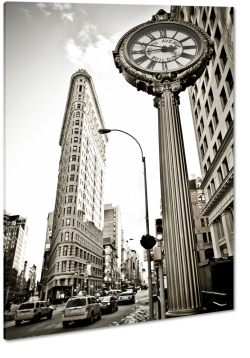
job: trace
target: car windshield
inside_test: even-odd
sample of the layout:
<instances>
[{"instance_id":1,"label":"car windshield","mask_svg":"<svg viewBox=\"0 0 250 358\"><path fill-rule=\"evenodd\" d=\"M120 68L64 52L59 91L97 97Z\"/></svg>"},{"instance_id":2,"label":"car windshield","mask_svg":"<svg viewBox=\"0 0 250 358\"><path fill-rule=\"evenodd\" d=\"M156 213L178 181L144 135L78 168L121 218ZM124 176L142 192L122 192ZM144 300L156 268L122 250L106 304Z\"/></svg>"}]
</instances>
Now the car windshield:
<instances>
[{"instance_id":1,"label":"car windshield","mask_svg":"<svg viewBox=\"0 0 250 358\"><path fill-rule=\"evenodd\" d=\"M33 309L34 307L34 303L24 303L26 304L22 304L19 308L19 310L28 309Z\"/></svg>"},{"instance_id":2,"label":"car windshield","mask_svg":"<svg viewBox=\"0 0 250 358\"><path fill-rule=\"evenodd\" d=\"M124 293L123 293L119 296L131 296L131 291L130 293L128 292Z\"/></svg>"},{"instance_id":3,"label":"car windshield","mask_svg":"<svg viewBox=\"0 0 250 358\"><path fill-rule=\"evenodd\" d=\"M111 298L111 296L103 298L101 302L109 302Z\"/></svg>"},{"instance_id":4,"label":"car windshield","mask_svg":"<svg viewBox=\"0 0 250 358\"><path fill-rule=\"evenodd\" d=\"M86 306L86 299L82 298L84 299L79 299L69 300L66 305L66 308L75 307L82 306Z\"/></svg>"}]
</instances>

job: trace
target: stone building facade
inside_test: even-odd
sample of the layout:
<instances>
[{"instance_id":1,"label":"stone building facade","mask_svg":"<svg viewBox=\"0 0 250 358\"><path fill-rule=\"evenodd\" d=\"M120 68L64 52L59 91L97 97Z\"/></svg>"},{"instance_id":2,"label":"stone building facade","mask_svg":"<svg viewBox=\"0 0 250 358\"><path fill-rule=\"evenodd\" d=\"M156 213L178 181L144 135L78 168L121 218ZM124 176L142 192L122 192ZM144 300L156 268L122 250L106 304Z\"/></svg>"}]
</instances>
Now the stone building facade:
<instances>
[{"instance_id":1,"label":"stone building facade","mask_svg":"<svg viewBox=\"0 0 250 358\"><path fill-rule=\"evenodd\" d=\"M202 180L200 177L198 177L189 181L191 200L193 219L195 231L195 237L197 253L198 261L199 263L204 262L208 259L213 259L214 255L212 243L212 239L210 230L209 225L209 221L208 217L204 216L201 214L206 204L205 198L204 191L200 188Z\"/></svg>"},{"instance_id":2,"label":"stone building facade","mask_svg":"<svg viewBox=\"0 0 250 358\"><path fill-rule=\"evenodd\" d=\"M78 70L71 78L59 143L61 147L61 154L59 166L58 180L49 255L47 265L46 291L45 298L50 300L61 299L65 300L85 287L88 292L102 287L103 279L102 275L103 257L103 242L102 231L104 220L104 206L103 202L105 165L105 150L108 139L107 135L100 135L97 130L105 127L103 118L91 76L84 70Z\"/></svg>"},{"instance_id":3,"label":"stone building facade","mask_svg":"<svg viewBox=\"0 0 250 358\"><path fill-rule=\"evenodd\" d=\"M189 6L172 6L171 11L177 13L179 18L193 23L204 29L214 43L214 54L204 73L192 88L188 89L199 158L202 175L201 187L204 191L206 204L202 212L202 216L208 216L215 259L228 258L234 257L234 15L233 8L229 7Z\"/></svg>"}]
</instances>

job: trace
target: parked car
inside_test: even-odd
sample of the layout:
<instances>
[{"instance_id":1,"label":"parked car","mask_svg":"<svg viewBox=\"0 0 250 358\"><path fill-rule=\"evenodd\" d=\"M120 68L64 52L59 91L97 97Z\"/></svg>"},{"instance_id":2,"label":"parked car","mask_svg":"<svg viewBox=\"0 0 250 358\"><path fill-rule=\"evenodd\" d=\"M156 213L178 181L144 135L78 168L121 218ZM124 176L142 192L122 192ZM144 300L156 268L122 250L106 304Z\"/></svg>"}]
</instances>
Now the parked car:
<instances>
[{"instance_id":1,"label":"parked car","mask_svg":"<svg viewBox=\"0 0 250 358\"><path fill-rule=\"evenodd\" d=\"M47 302L43 301L37 301L33 302L26 302L20 305L16 312L14 318L16 326L20 325L22 321L39 321L42 317L47 317L47 319L51 319L53 314L53 307L48 304Z\"/></svg>"},{"instance_id":2,"label":"parked car","mask_svg":"<svg viewBox=\"0 0 250 358\"><path fill-rule=\"evenodd\" d=\"M96 297L88 295L86 296L77 296L79 297L69 299L66 304L65 308L62 314L62 323L64 328L67 328L70 322L86 321L90 324L92 324L95 318L101 319L102 312L100 303L98 303Z\"/></svg>"},{"instance_id":3,"label":"parked car","mask_svg":"<svg viewBox=\"0 0 250 358\"><path fill-rule=\"evenodd\" d=\"M105 296L100 303L101 305L101 309L103 313L105 312L109 312L113 313L116 310L118 310L118 304L117 299L113 296Z\"/></svg>"},{"instance_id":4,"label":"parked car","mask_svg":"<svg viewBox=\"0 0 250 358\"><path fill-rule=\"evenodd\" d=\"M16 304L12 304L9 309L4 311L4 321L6 321L13 320L17 310L18 309L20 305Z\"/></svg>"},{"instance_id":5,"label":"parked car","mask_svg":"<svg viewBox=\"0 0 250 358\"><path fill-rule=\"evenodd\" d=\"M112 296L116 298L116 300L119 296L119 295L116 290L111 290L107 292L107 296Z\"/></svg>"},{"instance_id":6,"label":"parked car","mask_svg":"<svg viewBox=\"0 0 250 358\"><path fill-rule=\"evenodd\" d=\"M141 286L141 290L147 290L148 288L149 287L145 284L144 284L142 285Z\"/></svg>"},{"instance_id":7,"label":"parked car","mask_svg":"<svg viewBox=\"0 0 250 358\"><path fill-rule=\"evenodd\" d=\"M131 291L136 294L137 292L137 291L136 287L132 286L130 288L129 286L126 290L127 292L131 292Z\"/></svg>"},{"instance_id":8,"label":"parked car","mask_svg":"<svg viewBox=\"0 0 250 358\"><path fill-rule=\"evenodd\" d=\"M135 296L133 292L122 292L119 297L118 300L118 304L131 303L135 303Z\"/></svg>"}]
</instances>

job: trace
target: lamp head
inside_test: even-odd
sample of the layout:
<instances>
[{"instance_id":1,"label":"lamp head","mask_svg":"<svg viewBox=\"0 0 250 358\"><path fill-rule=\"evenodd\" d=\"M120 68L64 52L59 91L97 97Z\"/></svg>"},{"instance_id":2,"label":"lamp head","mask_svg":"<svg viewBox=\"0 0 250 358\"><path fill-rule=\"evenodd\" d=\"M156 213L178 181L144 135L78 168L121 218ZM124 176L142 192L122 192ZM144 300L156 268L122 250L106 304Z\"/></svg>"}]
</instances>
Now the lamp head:
<instances>
[{"instance_id":1,"label":"lamp head","mask_svg":"<svg viewBox=\"0 0 250 358\"><path fill-rule=\"evenodd\" d=\"M101 134L104 134L109 133L112 131L109 129L100 129L97 131Z\"/></svg>"}]
</instances>

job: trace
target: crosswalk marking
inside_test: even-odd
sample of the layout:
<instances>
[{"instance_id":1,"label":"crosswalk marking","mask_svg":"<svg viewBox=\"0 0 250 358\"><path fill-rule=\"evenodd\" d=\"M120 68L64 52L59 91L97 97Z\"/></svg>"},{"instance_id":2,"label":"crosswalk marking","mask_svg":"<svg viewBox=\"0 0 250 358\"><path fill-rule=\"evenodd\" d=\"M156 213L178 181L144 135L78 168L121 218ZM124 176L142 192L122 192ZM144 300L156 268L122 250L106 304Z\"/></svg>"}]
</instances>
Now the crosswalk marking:
<instances>
[{"instance_id":1,"label":"crosswalk marking","mask_svg":"<svg viewBox=\"0 0 250 358\"><path fill-rule=\"evenodd\" d=\"M38 325L37 325L29 330L30 331L38 330L42 328L43 328L44 324L45 323Z\"/></svg>"}]
</instances>

